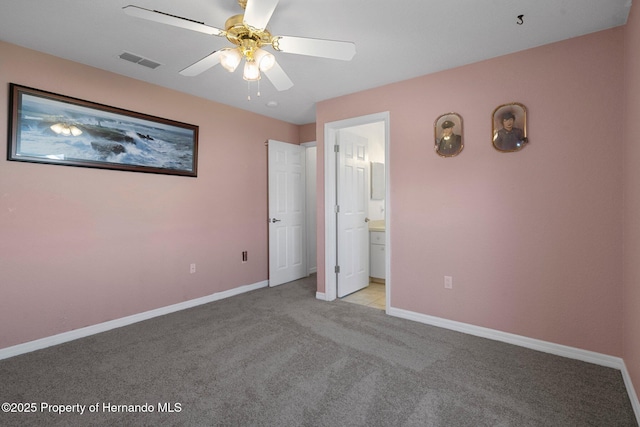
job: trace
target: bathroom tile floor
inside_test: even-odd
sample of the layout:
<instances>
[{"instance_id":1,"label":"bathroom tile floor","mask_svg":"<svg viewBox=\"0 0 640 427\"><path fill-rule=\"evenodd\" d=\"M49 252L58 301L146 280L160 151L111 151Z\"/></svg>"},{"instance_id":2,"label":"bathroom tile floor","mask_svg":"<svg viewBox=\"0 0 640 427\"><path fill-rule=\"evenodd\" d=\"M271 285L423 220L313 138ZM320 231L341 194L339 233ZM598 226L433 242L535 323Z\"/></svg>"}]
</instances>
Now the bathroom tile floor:
<instances>
[{"instance_id":1,"label":"bathroom tile floor","mask_svg":"<svg viewBox=\"0 0 640 427\"><path fill-rule=\"evenodd\" d=\"M373 307L379 309L385 310L386 306L386 292L384 283L370 282L369 286L359 291L341 298L343 301Z\"/></svg>"}]
</instances>

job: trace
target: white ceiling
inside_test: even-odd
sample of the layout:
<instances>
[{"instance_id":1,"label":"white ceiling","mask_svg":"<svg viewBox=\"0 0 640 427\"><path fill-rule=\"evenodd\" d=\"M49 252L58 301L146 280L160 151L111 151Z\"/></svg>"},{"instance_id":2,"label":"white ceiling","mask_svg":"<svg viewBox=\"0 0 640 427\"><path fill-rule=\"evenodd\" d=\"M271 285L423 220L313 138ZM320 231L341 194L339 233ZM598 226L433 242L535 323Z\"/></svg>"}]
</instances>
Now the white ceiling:
<instances>
[{"instance_id":1,"label":"white ceiling","mask_svg":"<svg viewBox=\"0 0 640 427\"><path fill-rule=\"evenodd\" d=\"M226 104L296 124L315 122L315 104L319 101L590 33L626 24L632 0L285 0L280 0L268 27L272 34L351 41L356 44L356 56L349 62L275 52L278 62L295 84L290 90L277 92L265 77L260 83L261 97L255 97L256 85L251 89L252 99L247 101L248 85L242 78L240 69L231 74L219 65L195 77L183 77L177 73L213 51L231 45L225 38L206 35L128 16L121 9L130 4L195 20L222 29L227 18L242 11L235 0L0 0L0 40ZM154 70L122 60L118 57L124 50L163 64ZM278 107L267 107L268 101L277 101ZM520 26L518 15L524 15Z\"/></svg>"}]
</instances>

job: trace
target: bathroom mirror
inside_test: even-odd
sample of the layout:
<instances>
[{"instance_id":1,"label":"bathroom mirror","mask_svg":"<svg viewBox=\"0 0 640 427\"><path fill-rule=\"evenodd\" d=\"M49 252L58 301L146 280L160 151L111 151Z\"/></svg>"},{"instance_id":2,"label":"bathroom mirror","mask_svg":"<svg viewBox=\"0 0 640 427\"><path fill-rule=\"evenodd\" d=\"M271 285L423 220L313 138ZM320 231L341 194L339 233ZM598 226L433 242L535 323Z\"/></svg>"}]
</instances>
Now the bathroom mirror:
<instances>
[{"instance_id":1,"label":"bathroom mirror","mask_svg":"<svg viewBox=\"0 0 640 427\"><path fill-rule=\"evenodd\" d=\"M434 123L435 152L442 157L452 157L458 155L464 147L463 140L462 117L456 113L447 113L438 117Z\"/></svg>"},{"instance_id":2,"label":"bathroom mirror","mask_svg":"<svg viewBox=\"0 0 640 427\"><path fill-rule=\"evenodd\" d=\"M385 196L385 167L384 163L376 162L371 162L371 200L384 200Z\"/></svg>"},{"instance_id":3,"label":"bathroom mirror","mask_svg":"<svg viewBox=\"0 0 640 427\"><path fill-rule=\"evenodd\" d=\"M492 117L492 140L494 148L502 152L515 152L521 150L528 143L527 132L527 111L525 105L518 103L511 103L498 106L494 111Z\"/></svg>"}]
</instances>

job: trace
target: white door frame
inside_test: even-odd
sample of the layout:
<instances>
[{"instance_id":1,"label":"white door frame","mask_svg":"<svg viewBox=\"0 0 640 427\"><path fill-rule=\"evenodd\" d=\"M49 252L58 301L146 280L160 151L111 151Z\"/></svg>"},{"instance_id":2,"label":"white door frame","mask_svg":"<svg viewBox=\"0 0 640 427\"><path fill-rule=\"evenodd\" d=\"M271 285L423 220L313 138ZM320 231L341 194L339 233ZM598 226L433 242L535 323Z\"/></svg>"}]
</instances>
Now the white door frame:
<instances>
[{"instance_id":1,"label":"white door frame","mask_svg":"<svg viewBox=\"0 0 640 427\"><path fill-rule=\"evenodd\" d=\"M307 183L306 184L306 196L307 204L306 209L307 225L307 267L309 275L317 273L317 237L316 233L317 231L316 208L317 203L316 194L316 182L317 148L317 141L303 142L300 145L306 148L307 155L306 174ZM309 149L316 149L312 166L309 162Z\"/></svg>"},{"instance_id":2,"label":"white door frame","mask_svg":"<svg viewBox=\"0 0 640 427\"><path fill-rule=\"evenodd\" d=\"M330 301L335 300L337 296L337 280L335 270L337 256L337 229L335 208L337 191L336 172L336 158L334 150L337 134L340 129L380 122L384 122L385 142L385 182L386 186L385 203L385 221L386 227L385 240L385 265L386 311L391 307L390 292L391 283L390 266L391 248L390 243L391 228L390 223L390 158L389 154L390 138L390 116L389 111L332 122L324 124L324 174L325 180L324 184L325 200L325 300Z\"/></svg>"}]
</instances>

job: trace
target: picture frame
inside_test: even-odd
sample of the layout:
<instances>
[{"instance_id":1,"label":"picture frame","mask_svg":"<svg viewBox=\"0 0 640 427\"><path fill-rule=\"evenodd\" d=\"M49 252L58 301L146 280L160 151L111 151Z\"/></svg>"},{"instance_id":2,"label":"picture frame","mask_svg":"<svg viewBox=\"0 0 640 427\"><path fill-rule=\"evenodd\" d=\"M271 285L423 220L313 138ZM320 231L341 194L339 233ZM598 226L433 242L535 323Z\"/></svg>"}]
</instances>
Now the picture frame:
<instances>
[{"instance_id":1,"label":"picture frame","mask_svg":"<svg viewBox=\"0 0 640 427\"><path fill-rule=\"evenodd\" d=\"M528 143L527 130L527 109L522 103L512 102L514 103L502 104L495 108L492 114L492 144L497 151L504 152L514 152L519 151L525 147Z\"/></svg>"},{"instance_id":2,"label":"picture frame","mask_svg":"<svg viewBox=\"0 0 640 427\"><path fill-rule=\"evenodd\" d=\"M463 119L458 113L450 112L439 116L434 123L434 149L437 154L442 157L453 157L458 155L464 149L463 124Z\"/></svg>"},{"instance_id":3,"label":"picture frame","mask_svg":"<svg viewBox=\"0 0 640 427\"><path fill-rule=\"evenodd\" d=\"M109 106L10 83L9 135L7 160L150 173L197 177L198 126Z\"/></svg>"}]
</instances>

